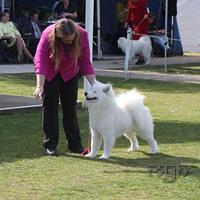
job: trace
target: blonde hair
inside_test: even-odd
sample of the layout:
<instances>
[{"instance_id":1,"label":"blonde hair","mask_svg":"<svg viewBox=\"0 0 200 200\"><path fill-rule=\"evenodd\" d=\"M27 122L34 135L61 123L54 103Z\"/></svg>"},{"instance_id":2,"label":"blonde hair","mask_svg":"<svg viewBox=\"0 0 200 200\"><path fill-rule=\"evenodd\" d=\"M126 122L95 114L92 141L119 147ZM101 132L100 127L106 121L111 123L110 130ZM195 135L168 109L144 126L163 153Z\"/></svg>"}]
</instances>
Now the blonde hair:
<instances>
[{"instance_id":1,"label":"blonde hair","mask_svg":"<svg viewBox=\"0 0 200 200\"><path fill-rule=\"evenodd\" d=\"M73 21L69 19L62 19L57 22L56 22L54 30L51 34L50 33L49 40L50 46L51 58L52 56L55 62L55 69L58 70L61 66L60 67L61 59L61 46L62 42L60 38L64 37L65 36L75 34L75 36L72 42L72 45L70 45L69 49L68 49L71 56L73 56L76 61L81 55L80 46L80 34L77 27Z\"/></svg>"}]
</instances>

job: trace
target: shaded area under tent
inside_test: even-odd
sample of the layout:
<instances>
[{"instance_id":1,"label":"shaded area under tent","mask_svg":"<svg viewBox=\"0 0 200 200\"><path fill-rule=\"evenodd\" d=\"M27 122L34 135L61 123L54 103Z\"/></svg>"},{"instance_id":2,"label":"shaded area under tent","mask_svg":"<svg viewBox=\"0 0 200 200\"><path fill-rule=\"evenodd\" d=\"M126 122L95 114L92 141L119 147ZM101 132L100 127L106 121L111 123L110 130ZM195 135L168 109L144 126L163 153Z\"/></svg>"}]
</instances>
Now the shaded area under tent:
<instances>
[{"instance_id":1,"label":"shaded area under tent","mask_svg":"<svg viewBox=\"0 0 200 200\"><path fill-rule=\"evenodd\" d=\"M111 54L115 53L116 47L116 40L114 40L116 32L116 18L117 16L116 7L118 3L123 3L127 1L125 0L100 0L100 19L101 25L100 23L101 39L101 49L104 55L105 54ZM154 14L155 16L156 23L158 23L159 27L159 28L164 29L165 24L164 26L165 16L164 11L162 3L165 1L163 0L149 0L149 6L150 12ZM55 0L36 0L32 1L28 0L12 0L12 2L15 6L19 5L32 8L45 9L45 8L51 10L51 8ZM174 55L181 55L183 52L181 41L173 41L172 44L171 48ZM173 34L172 38L174 38L180 40L179 28L178 25L177 20L175 15L174 17L173 30ZM73 2L77 4L80 10L81 13L82 11L81 17L82 15L81 20L84 20L85 12L84 14L82 13L86 10L82 7L85 7L85 0L79 1L81 0L70 0ZM96 24L97 17L98 16L94 15L94 34L96 39L97 37L97 22ZM95 9L97 9L96 6L95 4ZM13 5L12 7L15 9Z\"/></svg>"}]
</instances>

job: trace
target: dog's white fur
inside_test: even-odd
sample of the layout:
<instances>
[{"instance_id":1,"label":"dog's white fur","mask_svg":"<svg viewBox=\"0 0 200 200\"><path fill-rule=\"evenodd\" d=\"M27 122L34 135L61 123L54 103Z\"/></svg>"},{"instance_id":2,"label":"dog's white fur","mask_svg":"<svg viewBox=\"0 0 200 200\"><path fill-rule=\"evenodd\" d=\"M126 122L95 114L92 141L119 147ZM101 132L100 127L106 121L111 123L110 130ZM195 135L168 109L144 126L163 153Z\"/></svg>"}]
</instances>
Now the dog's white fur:
<instances>
[{"instance_id":1,"label":"dog's white fur","mask_svg":"<svg viewBox=\"0 0 200 200\"><path fill-rule=\"evenodd\" d=\"M103 139L103 153L100 158L106 159L110 157L111 150L114 145L116 138L123 135L128 138L131 144L128 151L133 151L138 149L139 145L136 136L139 136L143 139L150 145L151 149L151 153L158 153L158 148L157 143L153 135L153 130L154 130L152 118L148 108L144 106L143 102L144 98L139 92L134 89L117 97L115 95L111 84L104 84L97 82L93 84L89 90L85 92L85 102L89 110L89 121L91 133L91 152L85 156L88 157L95 157Z\"/></svg>"},{"instance_id":2,"label":"dog's white fur","mask_svg":"<svg viewBox=\"0 0 200 200\"><path fill-rule=\"evenodd\" d=\"M145 65L149 65L151 61L151 57L152 47L150 37L145 35L145 36L140 37L140 39L138 40L130 40L129 43L128 42L127 38L123 37L120 37L117 42L118 43L118 47L125 53L126 53L126 49L127 45L129 44L129 61L133 58L135 58L137 54L144 57Z\"/></svg>"}]
</instances>

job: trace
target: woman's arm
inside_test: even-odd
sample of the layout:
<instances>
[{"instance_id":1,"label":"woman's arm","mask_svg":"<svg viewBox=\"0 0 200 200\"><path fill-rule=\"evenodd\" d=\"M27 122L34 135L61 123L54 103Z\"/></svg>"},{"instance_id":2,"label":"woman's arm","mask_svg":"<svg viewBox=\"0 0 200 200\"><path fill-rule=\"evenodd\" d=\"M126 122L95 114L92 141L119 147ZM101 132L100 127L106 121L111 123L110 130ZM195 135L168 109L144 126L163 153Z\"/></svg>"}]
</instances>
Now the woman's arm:
<instances>
[{"instance_id":1,"label":"woman's arm","mask_svg":"<svg viewBox=\"0 0 200 200\"><path fill-rule=\"evenodd\" d=\"M73 19L76 19L77 17L77 12L76 11L72 13L64 13L63 12L62 17L69 17Z\"/></svg>"},{"instance_id":2,"label":"woman's arm","mask_svg":"<svg viewBox=\"0 0 200 200\"><path fill-rule=\"evenodd\" d=\"M85 75L85 76L91 85L93 85L96 79L96 76L93 74L88 74L90 75Z\"/></svg>"},{"instance_id":3,"label":"woman's arm","mask_svg":"<svg viewBox=\"0 0 200 200\"><path fill-rule=\"evenodd\" d=\"M49 47L48 38L48 34L45 33L45 30L42 34L42 35L37 48L34 60L35 65L36 81L36 88L34 94L34 95L36 98L37 99L41 98L44 90L44 84L46 76L47 70L49 63Z\"/></svg>"},{"instance_id":4,"label":"woman's arm","mask_svg":"<svg viewBox=\"0 0 200 200\"><path fill-rule=\"evenodd\" d=\"M42 98L42 93L43 95L44 90L45 76L41 74L36 74L36 88L34 92L34 97L35 95L36 99L38 99Z\"/></svg>"},{"instance_id":5,"label":"woman's arm","mask_svg":"<svg viewBox=\"0 0 200 200\"><path fill-rule=\"evenodd\" d=\"M59 12L53 12L52 15L54 19L59 19L63 17L57 13Z\"/></svg>"}]
</instances>

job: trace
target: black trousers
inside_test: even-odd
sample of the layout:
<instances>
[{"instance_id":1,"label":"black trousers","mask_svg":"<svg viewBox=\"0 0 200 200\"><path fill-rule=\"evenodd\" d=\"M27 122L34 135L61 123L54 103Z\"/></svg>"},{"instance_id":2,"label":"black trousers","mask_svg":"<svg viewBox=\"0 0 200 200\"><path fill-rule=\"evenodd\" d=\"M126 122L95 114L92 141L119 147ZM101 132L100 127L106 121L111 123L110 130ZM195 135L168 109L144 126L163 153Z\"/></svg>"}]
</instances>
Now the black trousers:
<instances>
[{"instance_id":1,"label":"black trousers","mask_svg":"<svg viewBox=\"0 0 200 200\"><path fill-rule=\"evenodd\" d=\"M74 77L70 80L66 82L63 80L60 74L57 74L53 80L49 81L45 80L44 88L43 103L43 126L44 136L43 145L45 148L56 149L58 144L59 134L59 114L58 116L59 108L59 99L62 105L63 115L63 125L66 137L68 141L68 148L71 150L83 147L82 146L81 143L80 133L77 119L77 115L76 111L77 105L78 81L78 75Z\"/></svg>"}]
</instances>

